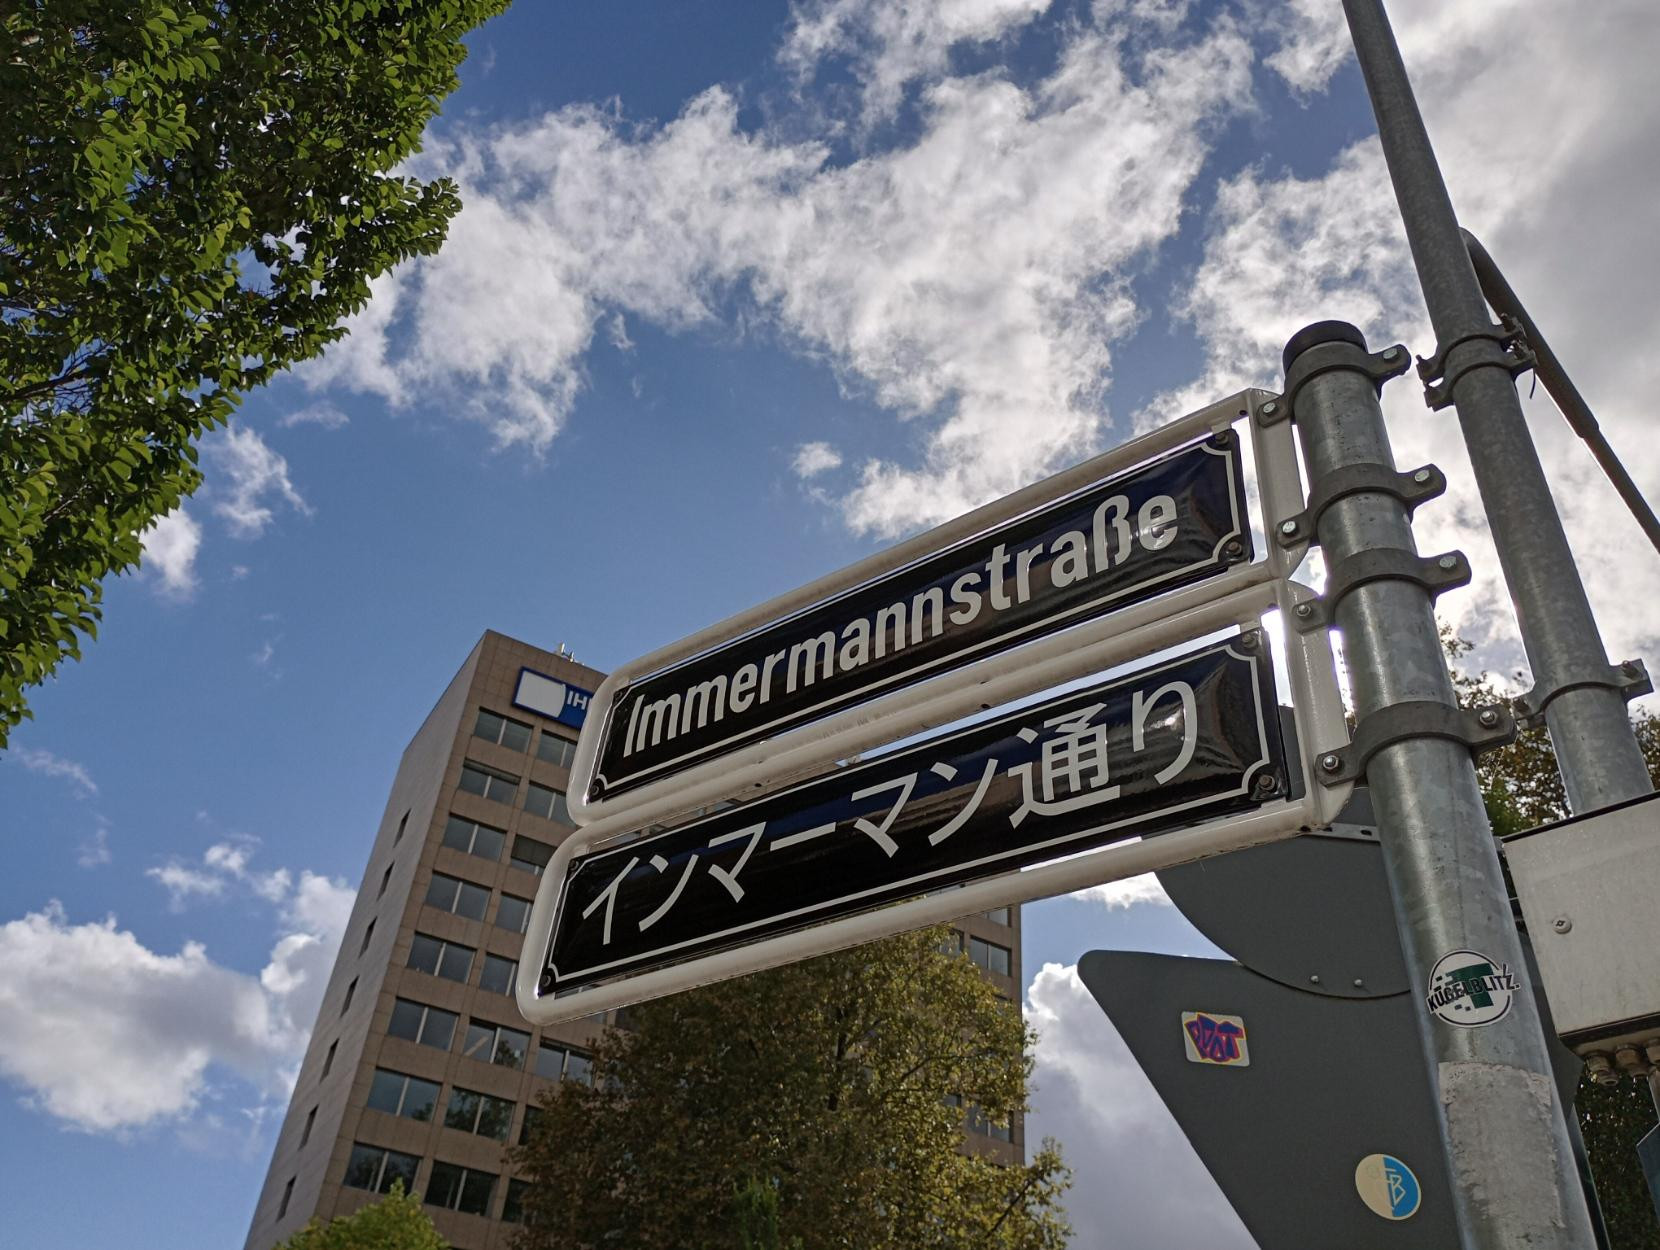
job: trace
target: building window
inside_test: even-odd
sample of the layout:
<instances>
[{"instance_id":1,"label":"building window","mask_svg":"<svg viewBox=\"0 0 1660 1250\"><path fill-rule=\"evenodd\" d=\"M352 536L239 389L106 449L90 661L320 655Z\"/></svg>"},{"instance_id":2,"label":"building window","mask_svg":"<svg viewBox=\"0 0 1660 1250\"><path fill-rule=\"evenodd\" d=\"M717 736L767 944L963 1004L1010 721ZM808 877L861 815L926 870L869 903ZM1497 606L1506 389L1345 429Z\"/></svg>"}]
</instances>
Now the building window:
<instances>
[{"instance_id":1,"label":"building window","mask_svg":"<svg viewBox=\"0 0 1660 1250\"><path fill-rule=\"evenodd\" d=\"M506 836L504 831L452 815L449 819L442 839L443 845L462 852L490 860L499 860L504 846Z\"/></svg>"},{"instance_id":2,"label":"building window","mask_svg":"<svg viewBox=\"0 0 1660 1250\"><path fill-rule=\"evenodd\" d=\"M1002 906L983 913L984 918L992 923L1008 927L1012 920L1010 906Z\"/></svg>"},{"instance_id":3,"label":"building window","mask_svg":"<svg viewBox=\"0 0 1660 1250\"><path fill-rule=\"evenodd\" d=\"M426 904L442 911L468 919L482 921L486 913L490 890L468 881L435 872L430 879L425 899Z\"/></svg>"},{"instance_id":4,"label":"building window","mask_svg":"<svg viewBox=\"0 0 1660 1250\"><path fill-rule=\"evenodd\" d=\"M997 1141L1012 1142L1012 1126L1010 1122L999 1124L989 1119L979 1107L969 1104L965 1117L965 1124L968 1131L991 1137Z\"/></svg>"},{"instance_id":5,"label":"building window","mask_svg":"<svg viewBox=\"0 0 1660 1250\"><path fill-rule=\"evenodd\" d=\"M537 1075L553 1080L567 1079L590 1085L592 1081L592 1063L590 1058L581 1052L545 1042L539 1047L536 1059L535 1071Z\"/></svg>"},{"instance_id":6,"label":"building window","mask_svg":"<svg viewBox=\"0 0 1660 1250\"><path fill-rule=\"evenodd\" d=\"M358 981L355 977L349 984L345 992L341 1010L342 1017L349 1009L353 1000Z\"/></svg>"},{"instance_id":7,"label":"building window","mask_svg":"<svg viewBox=\"0 0 1660 1250\"><path fill-rule=\"evenodd\" d=\"M551 845L520 835L514 838L510 859L512 866L539 876L543 873L552 856L554 849Z\"/></svg>"},{"instance_id":8,"label":"building window","mask_svg":"<svg viewBox=\"0 0 1660 1250\"><path fill-rule=\"evenodd\" d=\"M531 909L531 900L521 898L503 893L498 904L495 923L498 927L522 934L526 931Z\"/></svg>"},{"instance_id":9,"label":"building window","mask_svg":"<svg viewBox=\"0 0 1660 1250\"><path fill-rule=\"evenodd\" d=\"M469 1024L463 1051L465 1056L499 1066L517 1069L523 1069L530 1039L527 1033L473 1019Z\"/></svg>"},{"instance_id":10,"label":"building window","mask_svg":"<svg viewBox=\"0 0 1660 1250\"><path fill-rule=\"evenodd\" d=\"M491 954L486 954L480 981L480 988L487 991L508 996L513 994L518 965L514 960Z\"/></svg>"},{"instance_id":11,"label":"building window","mask_svg":"<svg viewBox=\"0 0 1660 1250\"><path fill-rule=\"evenodd\" d=\"M981 968L996 974L1007 976L1011 974L1011 951L1007 948L976 937L970 937L967 945L970 959Z\"/></svg>"},{"instance_id":12,"label":"building window","mask_svg":"<svg viewBox=\"0 0 1660 1250\"><path fill-rule=\"evenodd\" d=\"M468 979L475 949L416 932L413 939L406 967L462 983Z\"/></svg>"},{"instance_id":13,"label":"building window","mask_svg":"<svg viewBox=\"0 0 1660 1250\"><path fill-rule=\"evenodd\" d=\"M409 1000L397 999L388 1026L388 1035L442 1050L448 1050L451 1046L458 1018L456 1014Z\"/></svg>"},{"instance_id":14,"label":"building window","mask_svg":"<svg viewBox=\"0 0 1660 1250\"><path fill-rule=\"evenodd\" d=\"M377 900L384 896L387 888L395 865L389 863L384 872L377 891Z\"/></svg>"},{"instance_id":15,"label":"building window","mask_svg":"<svg viewBox=\"0 0 1660 1250\"><path fill-rule=\"evenodd\" d=\"M505 1223L525 1223L524 1198L531 1186L528 1180L514 1178L509 1180L501 1218Z\"/></svg>"},{"instance_id":16,"label":"building window","mask_svg":"<svg viewBox=\"0 0 1660 1250\"><path fill-rule=\"evenodd\" d=\"M525 723L505 717L481 708L475 723L474 736L499 744L513 751L523 752L528 748L533 727Z\"/></svg>"},{"instance_id":17,"label":"building window","mask_svg":"<svg viewBox=\"0 0 1660 1250\"><path fill-rule=\"evenodd\" d=\"M432 1120L441 1086L436 1083L393 1071L376 1068L367 1102L369 1107L389 1114L424 1122Z\"/></svg>"},{"instance_id":18,"label":"building window","mask_svg":"<svg viewBox=\"0 0 1660 1250\"><path fill-rule=\"evenodd\" d=\"M372 918L365 930L363 940L360 947L360 958L368 949L374 932L375 922Z\"/></svg>"},{"instance_id":19,"label":"building window","mask_svg":"<svg viewBox=\"0 0 1660 1250\"><path fill-rule=\"evenodd\" d=\"M302 1131L302 1135L299 1142L299 1147L303 1149L308 1142L315 1123L318 1107L314 1106L307 1115Z\"/></svg>"},{"instance_id":20,"label":"building window","mask_svg":"<svg viewBox=\"0 0 1660 1250\"><path fill-rule=\"evenodd\" d=\"M533 814L563 824L571 824L565 795L561 792L532 782L527 787L524 809Z\"/></svg>"},{"instance_id":21,"label":"building window","mask_svg":"<svg viewBox=\"0 0 1660 1250\"><path fill-rule=\"evenodd\" d=\"M325 1057L324 1063L322 1068L321 1077L325 1078L329 1075L335 1056L338 1044L338 1038L331 1043Z\"/></svg>"},{"instance_id":22,"label":"building window","mask_svg":"<svg viewBox=\"0 0 1660 1250\"><path fill-rule=\"evenodd\" d=\"M413 1191L415 1174L419 1161L417 1156L355 1142L343 1182L346 1186L388 1194L395 1182L401 1180L406 1193Z\"/></svg>"},{"instance_id":23,"label":"building window","mask_svg":"<svg viewBox=\"0 0 1660 1250\"><path fill-rule=\"evenodd\" d=\"M446 1127L490 1138L501 1143L507 1142L515 1103L511 1101L457 1087L452 1090L444 1121Z\"/></svg>"},{"instance_id":24,"label":"building window","mask_svg":"<svg viewBox=\"0 0 1660 1250\"><path fill-rule=\"evenodd\" d=\"M458 786L463 791L494 801L511 804L517 789L519 778L469 761L463 765Z\"/></svg>"},{"instance_id":25,"label":"building window","mask_svg":"<svg viewBox=\"0 0 1660 1250\"><path fill-rule=\"evenodd\" d=\"M435 1160L423 1200L429 1204L475 1215L487 1215L496 1175Z\"/></svg>"},{"instance_id":26,"label":"building window","mask_svg":"<svg viewBox=\"0 0 1660 1250\"><path fill-rule=\"evenodd\" d=\"M527 1105L516 1144L522 1145L536 1133L545 1113L540 1107L533 1105Z\"/></svg>"},{"instance_id":27,"label":"building window","mask_svg":"<svg viewBox=\"0 0 1660 1250\"><path fill-rule=\"evenodd\" d=\"M394 836L394 847L398 844L404 834L411 811L413 809L406 811L401 818Z\"/></svg>"},{"instance_id":28,"label":"building window","mask_svg":"<svg viewBox=\"0 0 1660 1250\"><path fill-rule=\"evenodd\" d=\"M276 1218L280 1220L285 1217L291 1200L297 1178L291 1177L287 1182L280 1203Z\"/></svg>"},{"instance_id":29,"label":"building window","mask_svg":"<svg viewBox=\"0 0 1660 1250\"><path fill-rule=\"evenodd\" d=\"M540 760L562 768L569 768L575 752L575 743L552 732L544 729L538 742L537 755Z\"/></svg>"}]
</instances>

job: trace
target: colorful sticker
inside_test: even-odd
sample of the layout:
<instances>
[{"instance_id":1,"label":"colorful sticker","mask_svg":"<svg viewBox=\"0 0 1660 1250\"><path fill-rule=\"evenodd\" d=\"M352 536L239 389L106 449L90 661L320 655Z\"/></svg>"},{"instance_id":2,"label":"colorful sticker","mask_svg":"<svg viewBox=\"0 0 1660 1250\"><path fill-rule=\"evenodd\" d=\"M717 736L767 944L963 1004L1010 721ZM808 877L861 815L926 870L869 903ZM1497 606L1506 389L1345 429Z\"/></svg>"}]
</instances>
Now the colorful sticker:
<instances>
[{"instance_id":1,"label":"colorful sticker","mask_svg":"<svg viewBox=\"0 0 1660 1250\"><path fill-rule=\"evenodd\" d=\"M1370 1210L1383 1218L1396 1221L1406 1219L1417 1213L1421 1200L1421 1190L1416 1176L1406 1164L1394 1156L1382 1153L1367 1155L1355 1168L1355 1185L1361 1199Z\"/></svg>"},{"instance_id":2,"label":"colorful sticker","mask_svg":"<svg viewBox=\"0 0 1660 1250\"><path fill-rule=\"evenodd\" d=\"M1509 967L1477 952L1465 949L1451 952L1441 957L1430 971L1426 1004L1431 1012L1444 1022L1461 1027L1477 1027L1495 1023L1507 1014L1516 995L1516 980Z\"/></svg>"},{"instance_id":3,"label":"colorful sticker","mask_svg":"<svg viewBox=\"0 0 1660 1250\"><path fill-rule=\"evenodd\" d=\"M1187 1058L1192 1062L1220 1066L1243 1067L1250 1064L1245 1023L1241 1017L1205 1012L1183 1012L1182 1023Z\"/></svg>"}]
</instances>

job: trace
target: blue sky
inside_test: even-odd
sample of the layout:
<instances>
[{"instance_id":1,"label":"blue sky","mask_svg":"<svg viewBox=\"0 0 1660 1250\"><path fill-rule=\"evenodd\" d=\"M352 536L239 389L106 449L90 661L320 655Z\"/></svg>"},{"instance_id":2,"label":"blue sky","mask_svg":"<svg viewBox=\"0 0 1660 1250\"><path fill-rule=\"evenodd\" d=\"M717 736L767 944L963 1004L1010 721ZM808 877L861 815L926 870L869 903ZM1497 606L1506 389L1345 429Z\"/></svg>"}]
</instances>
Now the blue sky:
<instances>
[{"instance_id":1,"label":"blue sky","mask_svg":"<svg viewBox=\"0 0 1660 1250\"><path fill-rule=\"evenodd\" d=\"M16 1245L209 1247L241 1244L323 977L401 749L482 630L494 627L607 669L1246 384L1274 387L1283 340L1308 320L1344 316L1381 340L1431 350L1355 69L1325 0L800 0L795 4L522 3L481 30L418 167L458 177L466 206L441 254L384 279L345 344L246 402L232 429L206 440L204 489L151 535L145 569L109 585L101 638L45 689L0 764L0 829L12 867L0 880L0 1148ZM1653 224L1660 118L1644 53L1660 43L1660 12L1640 1L1461 5L1399 0L1391 6L1461 213L1506 267L1652 496L1660 475L1641 438L1660 369L1637 348L1660 330ZM1156 891L1133 884L1027 908L1028 1009L1042 1031L1033 1133L1055 1132L1080 1170L1072 1208L1081 1246L1113 1226L1138 1246L1247 1245L1070 968L1095 945L1199 953L1206 947ZM1529 410L1616 659L1653 651L1657 563L1555 414L1537 400ZM1496 667L1519 656L1452 418L1428 415L1403 381L1386 397L1400 461L1442 463L1454 488L1419 517L1421 547L1470 551L1478 580L1441 608Z\"/></svg>"}]
</instances>

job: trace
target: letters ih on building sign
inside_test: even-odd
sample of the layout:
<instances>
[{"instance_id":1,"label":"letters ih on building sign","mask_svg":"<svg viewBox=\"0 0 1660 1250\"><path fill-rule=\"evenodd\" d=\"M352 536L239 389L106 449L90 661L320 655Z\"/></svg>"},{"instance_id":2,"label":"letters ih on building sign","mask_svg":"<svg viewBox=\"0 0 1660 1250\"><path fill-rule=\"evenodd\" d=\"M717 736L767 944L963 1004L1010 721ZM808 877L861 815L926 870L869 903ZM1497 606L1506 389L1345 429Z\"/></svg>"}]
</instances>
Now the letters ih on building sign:
<instances>
[{"instance_id":1,"label":"letters ih on building sign","mask_svg":"<svg viewBox=\"0 0 1660 1250\"><path fill-rule=\"evenodd\" d=\"M1127 471L636 682L620 692L608 708L587 799L600 800L1049 632L1207 578L1251 557L1239 441L1228 430Z\"/></svg>"},{"instance_id":2,"label":"letters ih on building sign","mask_svg":"<svg viewBox=\"0 0 1660 1250\"><path fill-rule=\"evenodd\" d=\"M942 736L681 827L571 858L560 886L539 991L556 995L777 935L1115 841L1250 809L1284 795L1286 774L1272 674L1260 632L1253 633Z\"/></svg>"}]
</instances>

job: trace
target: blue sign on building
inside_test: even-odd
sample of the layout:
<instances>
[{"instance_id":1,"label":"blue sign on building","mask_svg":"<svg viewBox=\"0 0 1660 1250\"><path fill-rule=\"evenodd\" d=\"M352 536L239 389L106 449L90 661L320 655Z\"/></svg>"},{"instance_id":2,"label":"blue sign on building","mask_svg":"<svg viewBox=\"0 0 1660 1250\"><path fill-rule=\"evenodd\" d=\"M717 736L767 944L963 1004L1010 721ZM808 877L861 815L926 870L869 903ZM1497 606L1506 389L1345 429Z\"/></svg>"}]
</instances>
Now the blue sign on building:
<instances>
[{"instance_id":1,"label":"blue sign on building","mask_svg":"<svg viewBox=\"0 0 1660 1250\"><path fill-rule=\"evenodd\" d=\"M580 730L593 696L593 692L575 687L561 680L537 672L527 667L521 669L513 702L516 707L533 712Z\"/></svg>"}]
</instances>

